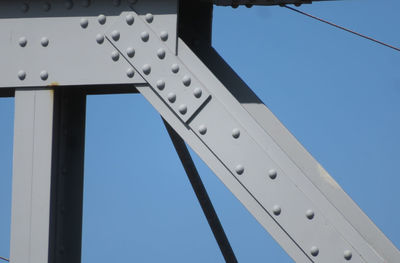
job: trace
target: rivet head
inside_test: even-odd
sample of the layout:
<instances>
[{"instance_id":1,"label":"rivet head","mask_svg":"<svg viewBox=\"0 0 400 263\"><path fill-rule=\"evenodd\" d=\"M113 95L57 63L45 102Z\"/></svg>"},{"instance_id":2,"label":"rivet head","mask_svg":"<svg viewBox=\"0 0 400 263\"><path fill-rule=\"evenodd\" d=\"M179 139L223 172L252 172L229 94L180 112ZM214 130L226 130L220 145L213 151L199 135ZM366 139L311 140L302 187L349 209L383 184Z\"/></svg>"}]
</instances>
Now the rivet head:
<instances>
[{"instance_id":1,"label":"rivet head","mask_svg":"<svg viewBox=\"0 0 400 263\"><path fill-rule=\"evenodd\" d=\"M191 82L191 80L190 76L186 75L184 75L184 77L182 79L182 83L186 86L190 86Z\"/></svg>"},{"instance_id":2,"label":"rivet head","mask_svg":"<svg viewBox=\"0 0 400 263\"><path fill-rule=\"evenodd\" d=\"M142 69L143 73L147 75L150 74L151 70L151 68L149 64L146 64L142 66Z\"/></svg>"},{"instance_id":3,"label":"rivet head","mask_svg":"<svg viewBox=\"0 0 400 263\"><path fill-rule=\"evenodd\" d=\"M244 173L244 169L243 165L240 164L236 166L235 169L236 173L239 175L243 174Z\"/></svg>"},{"instance_id":4,"label":"rivet head","mask_svg":"<svg viewBox=\"0 0 400 263\"><path fill-rule=\"evenodd\" d=\"M181 104L183 105L180 105L178 109L179 111L182 115L186 114L187 110L187 106L185 104Z\"/></svg>"},{"instance_id":5,"label":"rivet head","mask_svg":"<svg viewBox=\"0 0 400 263\"><path fill-rule=\"evenodd\" d=\"M26 13L26 11L27 13L29 9L29 5L27 3L23 3L21 6L21 8L20 8L22 12Z\"/></svg>"},{"instance_id":6,"label":"rivet head","mask_svg":"<svg viewBox=\"0 0 400 263\"><path fill-rule=\"evenodd\" d=\"M164 59L166 54L165 50L163 48L159 48L161 49L158 49L157 54L158 58L160 59Z\"/></svg>"},{"instance_id":7,"label":"rivet head","mask_svg":"<svg viewBox=\"0 0 400 263\"><path fill-rule=\"evenodd\" d=\"M171 71L174 73L178 73L179 71L179 65L177 64L173 64L171 67Z\"/></svg>"},{"instance_id":8,"label":"rivet head","mask_svg":"<svg viewBox=\"0 0 400 263\"><path fill-rule=\"evenodd\" d=\"M142 32L140 36L141 36L142 41L147 42L149 39L149 33L147 31L143 31L145 32Z\"/></svg>"},{"instance_id":9,"label":"rivet head","mask_svg":"<svg viewBox=\"0 0 400 263\"><path fill-rule=\"evenodd\" d=\"M47 71L44 70L40 72L40 78L44 81L48 79L48 75L49 76Z\"/></svg>"},{"instance_id":10,"label":"rivet head","mask_svg":"<svg viewBox=\"0 0 400 263\"><path fill-rule=\"evenodd\" d=\"M238 128L234 128L232 131L232 137L236 139L240 137L240 130Z\"/></svg>"},{"instance_id":11,"label":"rivet head","mask_svg":"<svg viewBox=\"0 0 400 263\"><path fill-rule=\"evenodd\" d=\"M156 86L159 90L163 90L165 87L165 81L163 80L159 80L156 82Z\"/></svg>"},{"instance_id":12,"label":"rivet head","mask_svg":"<svg viewBox=\"0 0 400 263\"><path fill-rule=\"evenodd\" d=\"M170 92L167 96L168 101L169 99L169 102L174 103L176 100L176 95L175 94L171 92L171 94Z\"/></svg>"},{"instance_id":13,"label":"rivet head","mask_svg":"<svg viewBox=\"0 0 400 263\"><path fill-rule=\"evenodd\" d=\"M113 5L115 6L119 6L121 3L121 1L119 0L113 0Z\"/></svg>"},{"instance_id":14,"label":"rivet head","mask_svg":"<svg viewBox=\"0 0 400 263\"><path fill-rule=\"evenodd\" d=\"M268 175L271 179L275 179L277 176L277 171L275 169L271 169L268 171Z\"/></svg>"},{"instance_id":15,"label":"rivet head","mask_svg":"<svg viewBox=\"0 0 400 263\"><path fill-rule=\"evenodd\" d=\"M306 211L306 217L311 220L312 219L313 219L315 214L313 210L310 209Z\"/></svg>"},{"instance_id":16,"label":"rivet head","mask_svg":"<svg viewBox=\"0 0 400 263\"><path fill-rule=\"evenodd\" d=\"M73 5L73 2L69 0L65 2L64 5L66 9L72 9Z\"/></svg>"},{"instance_id":17,"label":"rivet head","mask_svg":"<svg viewBox=\"0 0 400 263\"><path fill-rule=\"evenodd\" d=\"M49 43L49 39L47 37L43 37L41 40L41 44L43 47L47 47Z\"/></svg>"},{"instance_id":18,"label":"rivet head","mask_svg":"<svg viewBox=\"0 0 400 263\"><path fill-rule=\"evenodd\" d=\"M26 72L22 70L21 69L18 73L18 77L20 80L24 80L26 77Z\"/></svg>"},{"instance_id":19,"label":"rivet head","mask_svg":"<svg viewBox=\"0 0 400 263\"><path fill-rule=\"evenodd\" d=\"M104 25L105 24L107 19L105 15L101 14L99 15L97 21L98 19L99 24Z\"/></svg>"},{"instance_id":20,"label":"rivet head","mask_svg":"<svg viewBox=\"0 0 400 263\"><path fill-rule=\"evenodd\" d=\"M132 25L134 22L134 16L132 14L128 14L126 17L126 22L128 25Z\"/></svg>"},{"instance_id":21,"label":"rivet head","mask_svg":"<svg viewBox=\"0 0 400 263\"><path fill-rule=\"evenodd\" d=\"M310 250L311 255L315 257L319 254L319 250L318 247L314 246L312 246Z\"/></svg>"},{"instance_id":22,"label":"rivet head","mask_svg":"<svg viewBox=\"0 0 400 263\"><path fill-rule=\"evenodd\" d=\"M202 124L202 125L199 126L198 130L201 135L205 135L207 131L207 127L206 126Z\"/></svg>"},{"instance_id":23,"label":"rivet head","mask_svg":"<svg viewBox=\"0 0 400 263\"><path fill-rule=\"evenodd\" d=\"M133 68L128 68L126 72L126 75L130 78L134 77L135 72Z\"/></svg>"},{"instance_id":24,"label":"rivet head","mask_svg":"<svg viewBox=\"0 0 400 263\"><path fill-rule=\"evenodd\" d=\"M115 30L111 32L111 36L114 41L118 41L120 38L120 32L116 30Z\"/></svg>"},{"instance_id":25,"label":"rivet head","mask_svg":"<svg viewBox=\"0 0 400 263\"><path fill-rule=\"evenodd\" d=\"M51 8L51 4L47 2L45 3L44 3L42 7L45 12L46 10L46 12L50 10Z\"/></svg>"},{"instance_id":26,"label":"rivet head","mask_svg":"<svg viewBox=\"0 0 400 263\"><path fill-rule=\"evenodd\" d=\"M25 37L21 37L18 42L21 47L25 47L27 44L27 38Z\"/></svg>"},{"instance_id":27,"label":"rivet head","mask_svg":"<svg viewBox=\"0 0 400 263\"><path fill-rule=\"evenodd\" d=\"M200 98L202 95L202 89L197 87L197 88L194 89L193 93L196 98Z\"/></svg>"},{"instance_id":28,"label":"rivet head","mask_svg":"<svg viewBox=\"0 0 400 263\"><path fill-rule=\"evenodd\" d=\"M113 61L118 61L120 56L118 51L114 50L113 52L112 50L111 57Z\"/></svg>"},{"instance_id":29,"label":"rivet head","mask_svg":"<svg viewBox=\"0 0 400 263\"><path fill-rule=\"evenodd\" d=\"M344 257L346 260L350 260L352 257L352 252L349 250L345 250L344 253Z\"/></svg>"},{"instance_id":30,"label":"rivet head","mask_svg":"<svg viewBox=\"0 0 400 263\"><path fill-rule=\"evenodd\" d=\"M279 215L281 214L281 207L278 205L274 205L272 210L273 210L274 215L278 216Z\"/></svg>"},{"instance_id":31,"label":"rivet head","mask_svg":"<svg viewBox=\"0 0 400 263\"><path fill-rule=\"evenodd\" d=\"M147 13L145 16L145 20L149 23L152 23L154 18L152 14L151 13Z\"/></svg>"},{"instance_id":32,"label":"rivet head","mask_svg":"<svg viewBox=\"0 0 400 263\"><path fill-rule=\"evenodd\" d=\"M127 54L130 58L134 57L135 53L135 49L132 47L128 47L126 51Z\"/></svg>"},{"instance_id":33,"label":"rivet head","mask_svg":"<svg viewBox=\"0 0 400 263\"><path fill-rule=\"evenodd\" d=\"M102 44L104 41L104 35L102 34L97 34L96 37L96 41L98 44Z\"/></svg>"},{"instance_id":34,"label":"rivet head","mask_svg":"<svg viewBox=\"0 0 400 263\"><path fill-rule=\"evenodd\" d=\"M160 34L160 39L163 41L167 41L168 39L168 33L166 31L162 31Z\"/></svg>"},{"instance_id":35,"label":"rivet head","mask_svg":"<svg viewBox=\"0 0 400 263\"><path fill-rule=\"evenodd\" d=\"M89 23L89 22L87 18L83 18L80 20L80 24L82 28L87 28Z\"/></svg>"}]
</instances>

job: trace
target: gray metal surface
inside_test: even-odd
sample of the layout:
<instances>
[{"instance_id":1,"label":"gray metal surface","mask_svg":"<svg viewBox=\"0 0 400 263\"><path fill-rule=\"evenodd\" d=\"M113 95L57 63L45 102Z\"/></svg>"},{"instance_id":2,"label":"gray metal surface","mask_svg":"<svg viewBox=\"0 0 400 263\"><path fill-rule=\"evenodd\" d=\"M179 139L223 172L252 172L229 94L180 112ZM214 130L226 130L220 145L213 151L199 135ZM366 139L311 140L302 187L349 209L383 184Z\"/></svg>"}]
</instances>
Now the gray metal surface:
<instances>
[{"instance_id":1,"label":"gray metal surface","mask_svg":"<svg viewBox=\"0 0 400 263\"><path fill-rule=\"evenodd\" d=\"M37 90L21 91L17 90L15 93L15 117L14 140L14 152L12 194L12 210L10 252L10 261L13 263L27 263L48 262L48 247L50 208L50 195L52 148L53 106L54 94L52 90Z\"/></svg>"},{"instance_id":2,"label":"gray metal surface","mask_svg":"<svg viewBox=\"0 0 400 263\"><path fill-rule=\"evenodd\" d=\"M147 5L146 1L117 1L105 0L73 2L60 0L46 1L33 0L35 1L0 1L0 41L1 45L0 54L0 69L2 76L0 87L22 87L43 86L113 84L144 83L143 79L134 71L126 61L115 57L115 49L108 45L104 44L104 30L117 19L122 11L129 11L133 6L140 16L146 16ZM175 0L160 1L152 1L157 11L154 15L161 14L153 23L155 29L160 34L165 31L170 32L166 43L169 48L175 50L176 34L177 5Z\"/></svg>"},{"instance_id":3,"label":"gray metal surface","mask_svg":"<svg viewBox=\"0 0 400 263\"><path fill-rule=\"evenodd\" d=\"M258 5L271 6L275 5L294 4L298 5L305 4L311 4L312 2L327 1L331 1L329 0L209 0L209 2L211 2L216 5L229 6L248 5L246 6L251 7L253 5Z\"/></svg>"},{"instance_id":4,"label":"gray metal surface","mask_svg":"<svg viewBox=\"0 0 400 263\"><path fill-rule=\"evenodd\" d=\"M262 209L298 247L305 256L300 260L306 260L322 262L344 262L350 260L354 262L384 262L383 258L373 249L357 231L311 182L301 169L295 165L274 140L240 104L199 60L189 49L181 48L182 43L178 51L179 61L191 69L192 75L202 82L202 87L207 87L212 95L210 100L200 108L195 106L198 111L192 118L185 120L188 126L197 136L210 150L209 154L214 154L231 174L252 197ZM118 49L122 56L127 48L126 44L120 42L119 36L128 35L134 38L143 38L143 32L151 32L151 23L143 23L132 25L138 29L129 29L122 23L116 24L108 34L108 38ZM143 70L142 76L150 85L164 104L169 106L167 101L160 96L155 79L163 78L159 71L152 71L147 69L163 63L162 59L153 61L147 65L143 60L139 59L137 65L131 62L137 71ZM152 42L143 39L141 45L146 45L147 54L155 56L160 49L160 41ZM181 79L171 82L173 87L181 85ZM122 20L130 14L123 14ZM179 116L176 111L172 109L175 116ZM155 105L160 104L153 101Z\"/></svg>"}]
</instances>

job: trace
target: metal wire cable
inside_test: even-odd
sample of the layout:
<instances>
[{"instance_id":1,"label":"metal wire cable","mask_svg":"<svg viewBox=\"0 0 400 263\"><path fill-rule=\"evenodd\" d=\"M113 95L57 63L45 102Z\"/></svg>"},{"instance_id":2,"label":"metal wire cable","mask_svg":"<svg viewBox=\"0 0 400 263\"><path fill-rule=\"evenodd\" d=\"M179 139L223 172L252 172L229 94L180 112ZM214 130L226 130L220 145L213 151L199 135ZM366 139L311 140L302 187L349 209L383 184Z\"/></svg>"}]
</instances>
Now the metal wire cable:
<instances>
[{"instance_id":1,"label":"metal wire cable","mask_svg":"<svg viewBox=\"0 0 400 263\"><path fill-rule=\"evenodd\" d=\"M367 36L351 30L333 23L320 18L307 13L291 7L284 5L282 6L293 11L309 17L314 19L332 26L348 32L358 36L377 43L381 45L385 46L400 52L400 48L393 46L383 42Z\"/></svg>"},{"instance_id":2,"label":"metal wire cable","mask_svg":"<svg viewBox=\"0 0 400 263\"><path fill-rule=\"evenodd\" d=\"M5 261L9 262L9 259L5 258L0 256L0 259Z\"/></svg>"}]
</instances>

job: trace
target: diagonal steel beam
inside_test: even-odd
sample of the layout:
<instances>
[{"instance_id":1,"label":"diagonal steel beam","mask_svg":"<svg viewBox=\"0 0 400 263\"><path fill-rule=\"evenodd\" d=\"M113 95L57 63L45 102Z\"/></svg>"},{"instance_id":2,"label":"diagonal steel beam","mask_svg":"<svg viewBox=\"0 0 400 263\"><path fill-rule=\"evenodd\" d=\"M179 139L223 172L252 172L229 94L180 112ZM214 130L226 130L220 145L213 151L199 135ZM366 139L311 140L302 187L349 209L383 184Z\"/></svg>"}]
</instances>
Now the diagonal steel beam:
<instances>
[{"instance_id":1,"label":"diagonal steel beam","mask_svg":"<svg viewBox=\"0 0 400 263\"><path fill-rule=\"evenodd\" d=\"M204 185L198 172L187 148L184 141L168 123L163 119L164 124L170 137L176 151L181 161L190 182L210 227L226 262L233 263L238 262L227 237L216 212L209 197Z\"/></svg>"}]
</instances>

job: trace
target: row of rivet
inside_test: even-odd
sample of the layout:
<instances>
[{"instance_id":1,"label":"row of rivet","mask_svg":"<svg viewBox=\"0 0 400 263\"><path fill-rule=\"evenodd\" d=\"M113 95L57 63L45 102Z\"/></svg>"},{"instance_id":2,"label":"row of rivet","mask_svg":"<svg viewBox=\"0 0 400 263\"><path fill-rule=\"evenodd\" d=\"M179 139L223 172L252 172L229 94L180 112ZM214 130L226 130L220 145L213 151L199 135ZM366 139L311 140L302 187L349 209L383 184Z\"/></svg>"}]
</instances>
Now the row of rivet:
<instances>
[{"instance_id":1,"label":"row of rivet","mask_svg":"<svg viewBox=\"0 0 400 263\"><path fill-rule=\"evenodd\" d=\"M41 71L39 75L42 80L45 81L48 79L49 75L49 74L46 70L42 70L44 71ZM25 80L27 75L25 71L24 70L20 70L18 73L18 77L21 81Z\"/></svg>"},{"instance_id":2,"label":"row of rivet","mask_svg":"<svg viewBox=\"0 0 400 263\"><path fill-rule=\"evenodd\" d=\"M281 214L282 210L280 206L279 205L275 205L272 207L272 211L275 216L279 216ZM277 171L274 169L269 169L268 174L269 178L273 180L277 178ZM235 167L235 171L238 175L242 175L244 172L244 166L240 164L239 164ZM207 133L207 129L206 125L202 124L198 127L198 130L201 135L205 135ZM309 209L305 213L306 218L310 220L314 218L315 214L313 210ZM232 130L232 137L237 140L240 136L240 131L237 127ZM311 255L315 257L319 254L319 250L317 246L312 246L310 250ZM344 250L344 258L349 261L352 257L352 253L350 250L346 250L345 252Z\"/></svg>"},{"instance_id":3,"label":"row of rivet","mask_svg":"<svg viewBox=\"0 0 400 263\"><path fill-rule=\"evenodd\" d=\"M51 1L43 3L42 8L43 11L47 12L51 10L52 6L50 2ZM74 4L72 0L67 0L66 2L65 0L64 7L69 10L73 8ZM30 7L28 3L23 3L21 6L21 11L25 13L29 11ZM80 6L85 7L89 7L91 3L91 1L89 0L84 0L80 1ZM112 2L113 6L120 6L121 2L121 0L113 0ZM127 1L131 4L134 4L138 1L136 0L129 0L131 1Z\"/></svg>"},{"instance_id":4,"label":"row of rivet","mask_svg":"<svg viewBox=\"0 0 400 263\"><path fill-rule=\"evenodd\" d=\"M26 47L28 43L28 39L26 37L22 37L18 40L18 44L22 47ZM43 47L47 47L49 44L49 39L46 37L42 37L40 41L40 42Z\"/></svg>"},{"instance_id":5,"label":"row of rivet","mask_svg":"<svg viewBox=\"0 0 400 263\"><path fill-rule=\"evenodd\" d=\"M191 77L185 74L182 78L182 82L184 86L189 87L191 84ZM111 32L111 37L115 42L119 41L121 36L119 31L115 30ZM141 40L144 42L148 42L150 38L150 34L146 31L143 31L140 35ZM151 72L151 66L148 64L144 64L142 67L142 71L145 75L149 75ZM166 55L166 51L162 48L157 50L157 56L160 60L164 59ZM187 112L187 104L182 104L177 108L181 115L185 115ZM172 92L167 93L167 98L170 103L174 103L176 100L176 94ZM126 53L129 58L133 58L135 54L135 50L133 47L129 47L126 49ZM158 80L156 83L156 87L161 91L165 88L165 80ZM133 25L134 21L134 17L132 14L128 14L125 20L128 25ZM202 89L197 87L193 91L194 97L199 98L202 96ZM171 72L175 74L179 72L180 68L178 64L175 63L171 65ZM115 49L111 54L111 58L115 61L119 61L119 52ZM168 33L165 31L161 31L159 37L164 42L168 40ZM147 13L145 17L146 22L151 23L153 22L154 18L153 14ZM104 41L104 35L96 35L96 41L101 45ZM131 73L135 72L129 69L127 70ZM130 75L133 76L133 74Z\"/></svg>"},{"instance_id":6,"label":"row of rivet","mask_svg":"<svg viewBox=\"0 0 400 263\"><path fill-rule=\"evenodd\" d=\"M24 48L25 47L26 47L28 43L28 39L25 37L21 37L18 41L19 45ZM21 81L25 80L27 75L25 71L24 70L20 70L17 75L18 77ZM40 77L43 81L47 80L49 75L47 71L45 70L44 70L39 73ZM49 39L46 37L42 37L40 42L43 47L47 47L49 44Z\"/></svg>"}]
</instances>

